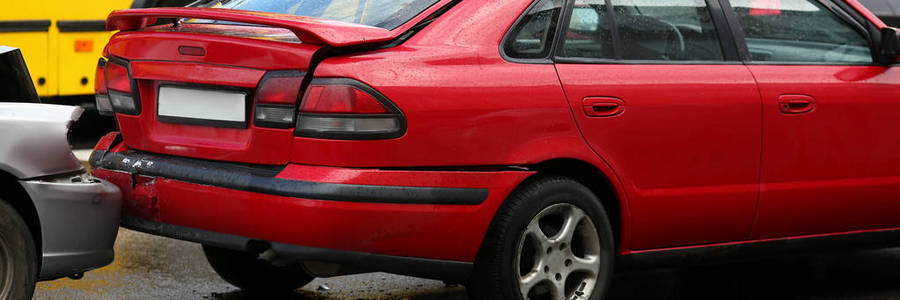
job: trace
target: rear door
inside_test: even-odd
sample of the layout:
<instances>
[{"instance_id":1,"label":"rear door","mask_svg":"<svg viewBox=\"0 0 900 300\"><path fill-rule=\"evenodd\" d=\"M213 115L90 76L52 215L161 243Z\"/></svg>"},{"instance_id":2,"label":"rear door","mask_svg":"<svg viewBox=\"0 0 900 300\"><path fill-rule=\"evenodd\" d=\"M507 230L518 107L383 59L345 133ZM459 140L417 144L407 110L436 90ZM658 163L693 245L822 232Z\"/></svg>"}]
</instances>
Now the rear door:
<instances>
[{"instance_id":1,"label":"rear door","mask_svg":"<svg viewBox=\"0 0 900 300\"><path fill-rule=\"evenodd\" d=\"M763 238L781 237L895 227L900 226L900 140L896 137L900 126L900 72L897 68L873 63L867 24L852 16L848 6L830 1L802 0L760 1L744 0L731 0L728 11L745 39L748 67L758 81L763 101L763 142L758 237Z\"/></svg>"},{"instance_id":2,"label":"rear door","mask_svg":"<svg viewBox=\"0 0 900 300\"><path fill-rule=\"evenodd\" d=\"M555 63L561 82L583 134L594 150L609 163L623 182L630 202L633 231L631 248L636 250L743 240L749 238L757 202L761 134L760 99L756 84L750 72L739 62L722 13L716 1L690 0L576 0L567 29L558 47Z\"/></svg>"}]
</instances>

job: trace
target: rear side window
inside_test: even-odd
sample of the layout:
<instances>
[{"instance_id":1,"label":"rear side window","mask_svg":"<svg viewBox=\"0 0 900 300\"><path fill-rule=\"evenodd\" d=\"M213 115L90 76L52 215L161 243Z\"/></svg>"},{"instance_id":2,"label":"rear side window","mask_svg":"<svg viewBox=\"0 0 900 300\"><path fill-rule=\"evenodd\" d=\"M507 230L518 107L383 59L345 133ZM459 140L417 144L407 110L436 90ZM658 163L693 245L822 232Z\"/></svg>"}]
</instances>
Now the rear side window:
<instances>
[{"instance_id":1,"label":"rear side window","mask_svg":"<svg viewBox=\"0 0 900 300\"><path fill-rule=\"evenodd\" d=\"M391 30L405 23L438 1L439 0L206 0L191 6L225 8L314 17L329 19L378 27Z\"/></svg>"},{"instance_id":2,"label":"rear side window","mask_svg":"<svg viewBox=\"0 0 900 300\"><path fill-rule=\"evenodd\" d=\"M743 29L747 46L753 61L832 63L868 63L873 61L867 39L844 20L815 0L730 0L731 5Z\"/></svg>"},{"instance_id":3,"label":"rear side window","mask_svg":"<svg viewBox=\"0 0 900 300\"><path fill-rule=\"evenodd\" d=\"M709 10L704 0L576 0L563 47L563 55L569 57L640 60L677 61L720 61L724 60L718 37ZM620 50L614 49L614 43L618 43ZM607 2L612 4L612 11L607 7Z\"/></svg>"},{"instance_id":4,"label":"rear side window","mask_svg":"<svg viewBox=\"0 0 900 300\"><path fill-rule=\"evenodd\" d=\"M504 52L508 57L528 59L531 58L544 58L548 57L551 51L552 43L555 33L563 3L563 0L541 0L530 8L521 18L512 30L508 34L503 46Z\"/></svg>"}]
</instances>

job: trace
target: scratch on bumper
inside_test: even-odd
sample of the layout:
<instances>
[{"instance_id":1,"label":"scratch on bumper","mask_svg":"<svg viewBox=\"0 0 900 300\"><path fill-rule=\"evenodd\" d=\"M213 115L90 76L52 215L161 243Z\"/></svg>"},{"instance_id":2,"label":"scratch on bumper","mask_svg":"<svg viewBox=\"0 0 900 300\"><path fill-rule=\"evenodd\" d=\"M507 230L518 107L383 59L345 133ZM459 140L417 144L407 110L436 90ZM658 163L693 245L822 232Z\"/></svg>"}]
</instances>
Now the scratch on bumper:
<instances>
[{"instance_id":1,"label":"scratch on bumper","mask_svg":"<svg viewBox=\"0 0 900 300\"><path fill-rule=\"evenodd\" d=\"M285 179L273 177L281 170L274 168L249 166L177 157L172 157L135 151L117 152L107 152L99 150L92 154L90 161L92 167L126 172L139 175L157 176L194 183L272 195L321 200L379 203L459 205L478 205L484 202L489 193L488 189L474 188L420 187L326 183Z\"/></svg>"}]
</instances>

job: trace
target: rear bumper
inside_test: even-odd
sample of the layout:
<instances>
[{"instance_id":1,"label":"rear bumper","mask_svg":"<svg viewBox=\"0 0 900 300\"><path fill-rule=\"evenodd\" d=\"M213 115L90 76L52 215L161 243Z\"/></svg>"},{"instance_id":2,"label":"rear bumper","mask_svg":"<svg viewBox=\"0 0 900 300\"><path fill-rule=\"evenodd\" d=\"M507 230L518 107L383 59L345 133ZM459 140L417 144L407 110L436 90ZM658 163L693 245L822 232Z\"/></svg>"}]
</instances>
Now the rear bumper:
<instances>
[{"instance_id":1,"label":"rear bumper","mask_svg":"<svg viewBox=\"0 0 900 300\"><path fill-rule=\"evenodd\" d=\"M266 242L276 257L316 261L334 262L351 265L357 270L365 270L378 271L459 282L463 282L471 275L472 263L446 260L406 257L375 254L371 253L339 250L287 244L275 242ZM125 216L122 220L121 225L126 228L147 233L219 247L245 251L251 251L247 246L257 239L151 221L139 218Z\"/></svg>"},{"instance_id":2,"label":"rear bumper","mask_svg":"<svg viewBox=\"0 0 900 300\"><path fill-rule=\"evenodd\" d=\"M113 259L113 246L117 235L121 204L121 198L117 187L108 182L89 177L83 173L44 179L19 181L34 203L40 219L42 248L42 262L39 278L50 279L98 268L109 264Z\"/></svg>"},{"instance_id":3,"label":"rear bumper","mask_svg":"<svg viewBox=\"0 0 900 300\"><path fill-rule=\"evenodd\" d=\"M91 160L94 175L116 184L123 190L123 227L179 239L243 250L248 250L247 241L267 242L277 254L300 260L324 261L351 265L359 268L441 279L457 279L467 273L477 253L484 235L497 209L509 192L532 173L523 171L444 171L357 169L296 165L269 167L217 162L153 154L131 150L118 152L96 149Z\"/></svg>"}]
</instances>

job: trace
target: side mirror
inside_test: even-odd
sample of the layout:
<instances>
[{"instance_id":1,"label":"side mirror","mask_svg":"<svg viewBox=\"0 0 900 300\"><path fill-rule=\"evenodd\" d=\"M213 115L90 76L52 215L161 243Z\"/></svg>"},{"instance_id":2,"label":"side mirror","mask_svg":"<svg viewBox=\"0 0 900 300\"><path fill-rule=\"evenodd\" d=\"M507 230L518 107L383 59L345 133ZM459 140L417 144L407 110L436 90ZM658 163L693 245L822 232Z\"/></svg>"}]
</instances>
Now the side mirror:
<instances>
[{"instance_id":1,"label":"side mirror","mask_svg":"<svg viewBox=\"0 0 900 300\"><path fill-rule=\"evenodd\" d=\"M884 63L893 63L900 59L900 30L892 27L885 27L881 29L881 36L880 51L879 55Z\"/></svg>"}]
</instances>

